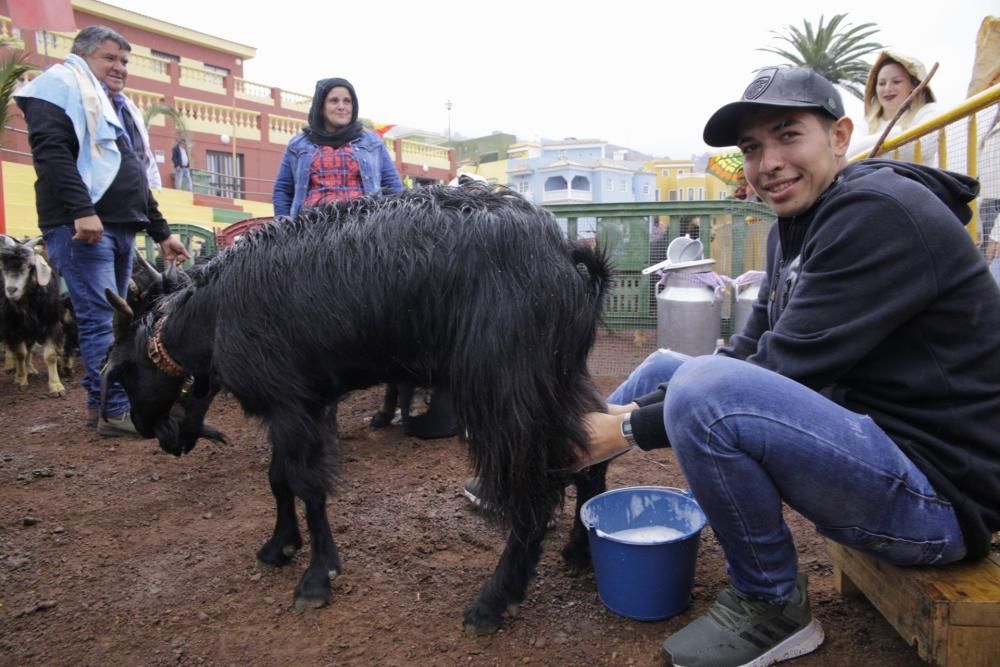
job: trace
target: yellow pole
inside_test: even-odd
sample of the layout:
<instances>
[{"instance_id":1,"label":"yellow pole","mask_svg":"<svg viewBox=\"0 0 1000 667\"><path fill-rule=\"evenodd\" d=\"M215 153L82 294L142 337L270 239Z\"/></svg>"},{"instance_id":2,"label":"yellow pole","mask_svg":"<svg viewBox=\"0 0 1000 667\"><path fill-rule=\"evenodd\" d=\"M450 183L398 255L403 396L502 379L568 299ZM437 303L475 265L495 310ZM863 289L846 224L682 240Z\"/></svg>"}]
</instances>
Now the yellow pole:
<instances>
[{"instance_id":1,"label":"yellow pole","mask_svg":"<svg viewBox=\"0 0 1000 667\"><path fill-rule=\"evenodd\" d=\"M237 129L236 116L236 81L234 76L232 82L232 161L233 187L232 193L234 200L239 192L238 183L236 127Z\"/></svg>"}]
</instances>

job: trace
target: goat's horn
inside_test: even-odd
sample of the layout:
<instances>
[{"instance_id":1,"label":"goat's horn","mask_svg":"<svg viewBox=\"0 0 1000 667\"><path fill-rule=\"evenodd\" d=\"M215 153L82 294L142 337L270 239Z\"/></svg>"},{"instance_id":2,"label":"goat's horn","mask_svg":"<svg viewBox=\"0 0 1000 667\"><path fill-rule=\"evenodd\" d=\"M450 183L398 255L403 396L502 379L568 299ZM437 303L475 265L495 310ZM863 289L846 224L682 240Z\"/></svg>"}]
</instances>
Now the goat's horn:
<instances>
[{"instance_id":1,"label":"goat's horn","mask_svg":"<svg viewBox=\"0 0 1000 667\"><path fill-rule=\"evenodd\" d=\"M35 245L42 241L43 236L38 236L23 243L23 247L28 249L32 249Z\"/></svg>"},{"instance_id":2,"label":"goat's horn","mask_svg":"<svg viewBox=\"0 0 1000 667\"><path fill-rule=\"evenodd\" d=\"M144 255L137 246L134 249L135 254L139 261L141 266L151 275L156 277L158 280L162 281L162 275L156 270L154 266L150 264Z\"/></svg>"},{"instance_id":3,"label":"goat's horn","mask_svg":"<svg viewBox=\"0 0 1000 667\"><path fill-rule=\"evenodd\" d=\"M164 279L170 281L176 279L178 268L176 261L170 261L166 262L164 271L163 275Z\"/></svg>"},{"instance_id":4,"label":"goat's horn","mask_svg":"<svg viewBox=\"0 0 1000 667\"><path fill-rule=\"evenodd\" d=\"M117 311L130 319L135 316L132 310L125 300L121 298L118 294L109 288L105 288L105 294L108 301L114 308Z\"/></svg>"},{"instance_id":5,"label":"goat's horn","mask_svg":"<svg viewBox=\"0 0 1000 667\"><path fill-rule=\"evenodd\" d=\"M12 237L2 233L3 243L5 247L12 248L16 247L20 244Z\"/></svg>"}]
</instances>

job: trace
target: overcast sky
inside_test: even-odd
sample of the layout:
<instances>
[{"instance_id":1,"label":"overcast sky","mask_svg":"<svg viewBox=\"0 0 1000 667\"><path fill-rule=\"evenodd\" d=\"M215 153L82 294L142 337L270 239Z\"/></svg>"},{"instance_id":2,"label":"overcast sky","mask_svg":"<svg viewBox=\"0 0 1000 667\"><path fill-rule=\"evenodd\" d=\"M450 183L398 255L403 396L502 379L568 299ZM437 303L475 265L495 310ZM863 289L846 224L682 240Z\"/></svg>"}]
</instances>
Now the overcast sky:
<instances>
[{"instance_id":1,"label":"overcast sky","mask_svg":"<svg viewBox=\"0 0 1000 667\"><path fill-rule=\"evenodd\" d=\"M445 103L451 100L450 125L453 134L472 138L500 130L527 139L597 138L660 156L684 159L707 150L701 139L704 122L716 108L739 97L756 68L779 63L779 57L755 49L780 45L771 32L846 11L851 24L876 22L881 43L940 67L931 84L940 102L951 104L964 100L971 73L977 32L984 15L1000 15L1000 0L957 0L921 4L910 0L839 0L835 2L811 0L686 2L622 0L603 3L521 0L495 2L442 0L361 2L302 0L280 0L269 7L227 0L105 0L121 7L257 48L257 56L245 63L246 79L311 95L316 79L337 76L349 79L357 90L361 115L380 123L393 123L447 134L450 116ZM844 92L847 111L857 122L861 116L861 103Z\"/></svg>"}]
</instances>

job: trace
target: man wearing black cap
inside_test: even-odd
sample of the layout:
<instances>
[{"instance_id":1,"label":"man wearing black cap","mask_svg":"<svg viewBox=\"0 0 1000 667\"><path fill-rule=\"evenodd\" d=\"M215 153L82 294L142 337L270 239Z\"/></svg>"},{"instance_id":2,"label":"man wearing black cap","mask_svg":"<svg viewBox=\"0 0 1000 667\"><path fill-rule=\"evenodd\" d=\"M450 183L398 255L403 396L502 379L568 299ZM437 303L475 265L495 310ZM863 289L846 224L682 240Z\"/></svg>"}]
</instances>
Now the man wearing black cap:
<instances>
[{"instance_id":1,"label":"man wearing black cap","mask_svg":"<svg viewBox=\"0 0 1000 667\"><path fill-rule=\"evenodd\" d=\"M663 355L631 377L660 373L657 392L588 417L591 444L585 463L602 460L635 446L646 449L671 446L726 555L730 584L706 613L662 643L667 658L675 666L764 666L808 653L823 643L823 631L809 607L805 576L798 572L795 545L781 514L783 502L805 516L827 537L901 565L937 565L989 555L992 532L1000 530L1000 293L965 228L978 184L965 176L901 162L870 159L847 167L845 159L853 128L833 85L806 68L772 68L758 72L739 101L723 106L708 120L703 137L710 146L740 146L748 182L779 218L768 239L766 280L744 330L715 355L685 359Z\"/></svg>"}]
</instances>

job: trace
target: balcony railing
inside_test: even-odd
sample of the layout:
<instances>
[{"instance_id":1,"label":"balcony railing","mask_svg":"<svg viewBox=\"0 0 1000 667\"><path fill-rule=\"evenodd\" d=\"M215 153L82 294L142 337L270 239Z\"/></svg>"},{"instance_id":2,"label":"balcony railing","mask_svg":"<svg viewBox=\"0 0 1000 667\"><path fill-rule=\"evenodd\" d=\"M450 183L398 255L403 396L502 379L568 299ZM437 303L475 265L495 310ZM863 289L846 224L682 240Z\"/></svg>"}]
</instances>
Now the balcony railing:
<instances>
[{"instance_id":1,"label":"balcony railing","mask_svg":"<svg viewBox=\"0 0 1000 667\"><path fill-rule=\"evenodd\" d=\"M128 97L144 115L148 112L150 108L163 104L164 99L162 94L126 88L125 93ZM165 125L165 119L162 114L158 114L149 120L149 124L159 126Z\"/></svg>"},{"instance_id":2,"label":"balcony railing","mask_svg":"<svg viewBox=\"0 0 1000 667\"><path fill-rule=\"evenodd\" d=\"M402 161L407 163L428 166L426 167L449 169L451 165L449 158L449 148L430 144L425 144L409 140L401 139Z\"/></svg>"},{"instance_id":3,"label":"balcony railing","mask_svg":"<svg viewBox=\"0 0 1000 667\"><path fill-rule=\"evenodd\" d=\"M279 116L268 114L268 135L270 143L284 144L297 134L301 132L306 123L303 119Z\"/></svg>"},{"instance_id":4,"label":"balcony railing","mask_svg":"<svg viewBox=\"0 0 1000 667\"><path fill-rule=\"evenodd\" d=\"M592 192L588 190L568 189L561 189L557 190L548 190L543 193L543 203L568 202L591 202L593 198Z\"/></svg>"},{"instance_id":5,"label":"balcony railing","mask_svg":"<svg viewBox=\"0 0 1000 667\"><path fill-rule=\"evenodd\" d=\"M188 87L224 95L226 94L225 75L199 67L184 64L180 64L180 82L182 86Z\"/></svg>"},{"instance_id":6,"label":"balcony railing","mask_svg":"<svg viewBox=\"0 0 1000 667\"><path fill-rule=\"evenodd\" d=\"M217 135L234 134L238 138L261 141L260 114L257 112L178 97L175 100L175 108L182 118L188 131L201 132Z\"/></svg>"},{"instance_id":7,"label":"balcony railing","mask_svg":"<svg viewBox=\"0 0 1000 667\"><path fill-rule=\"evenodd\" d=\"M280 103L283 108L308 113L311 106L312 98L311 96L286 90L282 90L280 94Z\"/></svg>"},{"instance_id":8,"label":"balcony railing","mask_svg":"<svg viewBox=\"0 0 1000 667\"><path fill-rule=\"evenodd\" d=\"M235 77L234 80L236 96L240 98L262 104L273 105L272 88L266 85L249 81L239 77Z\"/></svg>"}]
</instances>

